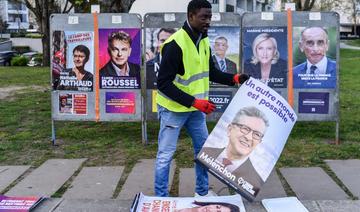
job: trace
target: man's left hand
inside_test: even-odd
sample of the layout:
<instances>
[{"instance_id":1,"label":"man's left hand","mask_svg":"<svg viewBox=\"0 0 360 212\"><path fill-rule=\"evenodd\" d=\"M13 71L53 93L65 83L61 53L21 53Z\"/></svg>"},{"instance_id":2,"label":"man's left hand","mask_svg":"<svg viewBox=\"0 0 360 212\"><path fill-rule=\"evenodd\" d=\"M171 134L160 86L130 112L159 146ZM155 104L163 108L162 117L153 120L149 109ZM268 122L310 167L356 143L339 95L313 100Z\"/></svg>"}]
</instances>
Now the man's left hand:
<instances>
[{"instance_id":1,"label":"man's left hand","mask_svg":"<svg viewBox=\"0 0 360 212\"><path fill-rule=\"evenodd\" d=\"M233 82L237 84L241 84L240 85L244 83L244 82L250 78L249 75L245 74L235 74L233 78Z\"/></svg>"}]
</instances>

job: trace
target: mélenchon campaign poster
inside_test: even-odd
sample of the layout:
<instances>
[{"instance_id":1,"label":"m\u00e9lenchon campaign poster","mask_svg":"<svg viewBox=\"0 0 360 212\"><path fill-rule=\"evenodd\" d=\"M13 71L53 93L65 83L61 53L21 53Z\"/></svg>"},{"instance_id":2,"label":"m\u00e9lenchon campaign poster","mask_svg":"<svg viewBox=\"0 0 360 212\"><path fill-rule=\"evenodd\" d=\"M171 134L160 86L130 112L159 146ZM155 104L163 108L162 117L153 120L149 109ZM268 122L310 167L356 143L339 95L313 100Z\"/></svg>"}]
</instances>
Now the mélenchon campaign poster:
<instances>
[{"instance_id":1,"label":"m\u00e9lenchon campaign poster","mask_svg":"<svg viewBox=\"0 0 360 212\"><path fill-rule=\"evenodd\" d=\"M140 89L141 85L140 77L141 51L141 30L137 28L115 28L113 29L99 29L99 67L100 65L99 76L100 88L105 89Z\"/></svg>"},{"instance_id":2,"label":"m\u00e9lenchon campaign poster","mask_svg":"<svg viewBox=\"0 0 360 212\"><path fill-rule=\"evenodd\" d=\"M163 197L147 196L141 193L136 195L130 210L132 212L144 212L146 211L151 212L155 211L178 212L206 211L231 212L245 212L245 208L241 196L237 195L224 196L202 197Z\"/></svg>"},{"instance_id":3,"label":"m\u00e9lenchon campaign poster","mask_svg":"<svg viewBox=\"0 0 360 212\"><path fill-rule=\"evenodd\" d=\"M289 135L297 119L295 112L283 97L262 82L251 77L239 89L209 136L197 157L197 162L201 163L207 167L209 172L239 193L248 200L252 201L258 193L261 187L267 179L275 165L283 149Z\"/></svg>"},{"instance_id":4,"label":"m\u00e9lenchon campaign poster","mask_svg":"<svg viewBox=\"0 0 360 212\"><path fill-rule=\"evenodd\" d=\"M90 31L53 31L53 46L52 69L53 89L58 90L88 91L93 91L94 76L94 33Z\"/></svg>"}]
</instances>

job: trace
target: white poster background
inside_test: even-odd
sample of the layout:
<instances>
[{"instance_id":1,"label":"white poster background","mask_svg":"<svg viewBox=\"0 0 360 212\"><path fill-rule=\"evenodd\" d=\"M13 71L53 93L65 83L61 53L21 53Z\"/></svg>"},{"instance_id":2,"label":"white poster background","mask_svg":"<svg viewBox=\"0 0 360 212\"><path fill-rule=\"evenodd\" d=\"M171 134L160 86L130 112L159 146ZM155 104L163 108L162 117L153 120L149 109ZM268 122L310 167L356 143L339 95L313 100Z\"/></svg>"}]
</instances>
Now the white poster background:
<instances>
[{"instance_id":1,"label":"white poster background","mask_svg":"<svg viewBox=\"0 0 360 212\"><path fill-rule=\"evenodd\" d=\"M289 135L296 121L297 117L294 111L284 98L275 91L258 80L251 77L239 89L206 141L203 147L208 147L223 148L227 146L228 142L227 128L235 116L236 113L242 108L249 106L253 106L257 108L265 114L269 122L269 126L266 131L261 143L256 146L254 150L250 153L249 158L255 169L263 180L266 181L277 161L283 149ZM281 118L278 111L274 113L274 109L282 111L282 114L286 113L283 119ZM258 95L257 99L253 97Z\"/></svg>"},{"instance_id":2,"label":"white poster background","mask_svg":"<svg viewBox=\"0 0 360 212\"><path fill-rule=\"evenodd\" d=\"M223 196L201 197L163 197L147 196L140 193L136 196L130 212L154 211L165 211L169 212L190 211L188 209L202 206L195 205L193 201L201 202L212 203L216 204L216 202L227 203L232 204L238 207L240 212L245 212L245 208L242 199L240 195ZM203 208L204 212L207 209Z\"/></svg>"},{"instance_id":3,"label":"white poster background","mask_svg":"<svg viewBox=\"0 0 360 212\"><path fill-rule=\"evenodd\" d=\"M66 60L66 68L72 68L74 67L73 58L73 50L76 46L81 45L83 45L87 47L90 51L89 59L86 63L85 66L85 70L93 74L94 76L94 33L90 31L65 31L65 37L67 45Z\"/></svg>"}]
</instances>

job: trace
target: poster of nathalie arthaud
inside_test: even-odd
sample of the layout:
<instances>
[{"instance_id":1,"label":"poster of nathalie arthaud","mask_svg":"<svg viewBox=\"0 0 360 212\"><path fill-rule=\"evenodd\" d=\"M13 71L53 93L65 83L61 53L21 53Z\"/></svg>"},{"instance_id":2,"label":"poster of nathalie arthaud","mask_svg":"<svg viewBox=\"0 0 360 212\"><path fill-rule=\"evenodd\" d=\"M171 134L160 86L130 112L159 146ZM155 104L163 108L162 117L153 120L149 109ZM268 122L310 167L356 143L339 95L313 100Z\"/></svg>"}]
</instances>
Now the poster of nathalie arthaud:
<instances>
[{"instance_id":1,"label":"poster of nathalie arthaud","mask_svg":"<svg viewBox=\"0 0 360 212\"><path fill-rule=\"evenodd\" d=\"M283 149L289 135L297 119L296 114L286 100L275 91L260 81L250 77L239 89L209 136L197 157L197 162L201 163L207 167L209 172L239 193L248 200L252 201L258 193L261 187L267 179L275 165Z\"/></svg>"},{"instance_id":2,"label":"poster of nathalie arthaud","mask_svg":"<svg viewBox=\"0 0 360 212\"><path fill-rule=\"evenodd\" d=\"M90 31L53 31L53 49L52 68L53 88L56 90L91 91L93 91L94 73L94 33Z\"/></svg>"}]
</instances>

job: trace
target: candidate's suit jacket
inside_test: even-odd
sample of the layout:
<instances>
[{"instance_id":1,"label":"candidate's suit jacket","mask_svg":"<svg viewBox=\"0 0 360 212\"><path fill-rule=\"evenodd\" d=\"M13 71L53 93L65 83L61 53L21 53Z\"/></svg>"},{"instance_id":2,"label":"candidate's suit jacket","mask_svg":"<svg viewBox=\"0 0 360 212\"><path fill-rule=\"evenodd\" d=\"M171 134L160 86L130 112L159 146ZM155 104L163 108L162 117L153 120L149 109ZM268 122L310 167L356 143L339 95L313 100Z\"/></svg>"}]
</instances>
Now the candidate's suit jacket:
<instances>
[{"instance_id":1,"label":"candidate's suit jacket","mask_svg":"<svg viewBox=\"0 0 360 212\"><path fill-rule=\"evenodd\" d=\"M236 74L237 72L237 68L236 63L235 63L232 61L226 58L225 57L226 68L225 73L227 73ZM220 70L220 66L217 62L215 55L213 55L212 58L214 62L216 68Z\"/></svg>"},{"instance_id":2,"label":"candidate's suit jacket","mask_svg":"<svg viewBox=\"0 0 360 212\"><path fill-rule=\"evenodd\" d=\"M252 185L255 192L254 196L256 196L259 191L261 186L264 182L255 169L252 164L249 158L248 159L231 173L236 176L237 180L240 176L241 177L246 181ZM215 159L218 157L225 148L221 148L203 147L201 151L209 155L209 157L213 157ZM242 186L237 186L240 187Z\"/></svg>"},{"instance_id":3,"label":"candidate's suit jacket","mask_svg":"<svg viewBox=\"0 0 360 212\"><path fill-rule=\"evenodd\" d=\"M309 80L302 80L299 74L306 74L307 66L307 62L302 63L293 68L293 74L294 88L335 88L336 86L336 61L332 60L329 58L327 58L327 65L326 74L330 74L330 77L327 78L327 80L319 80L315 79Z\"/></svg>"},{"instance_id":4,"label":"candidate's suit jacket","mask_svg":"<svg viewBox=\"0 0 360 212\"><path fill-rule=\"evenodd\" d=\"M279 58L277 62L277 63L271 65L270 73L269 78L270 80L267 85L270 87L275 88L283 88L287 87L287 65L286 61L280 58ZM245 61L244 66L244 72L249 75L256 79L261 79L261 66L260 62L256 64L257 65L251 63L251 59L249 59Z\"/></svg>"},{"instance_id":5,"label":"candidate's suit jacket","mask_svg":"<svg viewBox=\"0 0 360 212\"><path fill-rule=\"evenodd\" d=\"M117 76L117 74L113 67L111 60L106 64L106 65L101 68L99 72L100 72L100 76L108 77L111 76ZM139 65L128 62L129 68L130 68L129 73L129 77L135 77L140 80L140 67Z\"/></svg>"},{"instance_id":6,"label":"candidate's suit jacket","mask_svg":"<svg viewBox=\"0 0 360 212\"><path fill-rule=\"evenodd\" d=\"M146 84L147 89L156 89L157 87L157 78L158 68L160 65L160 54L157 54L154 58L146 62Z\"/></svg>"}]
</instances>

